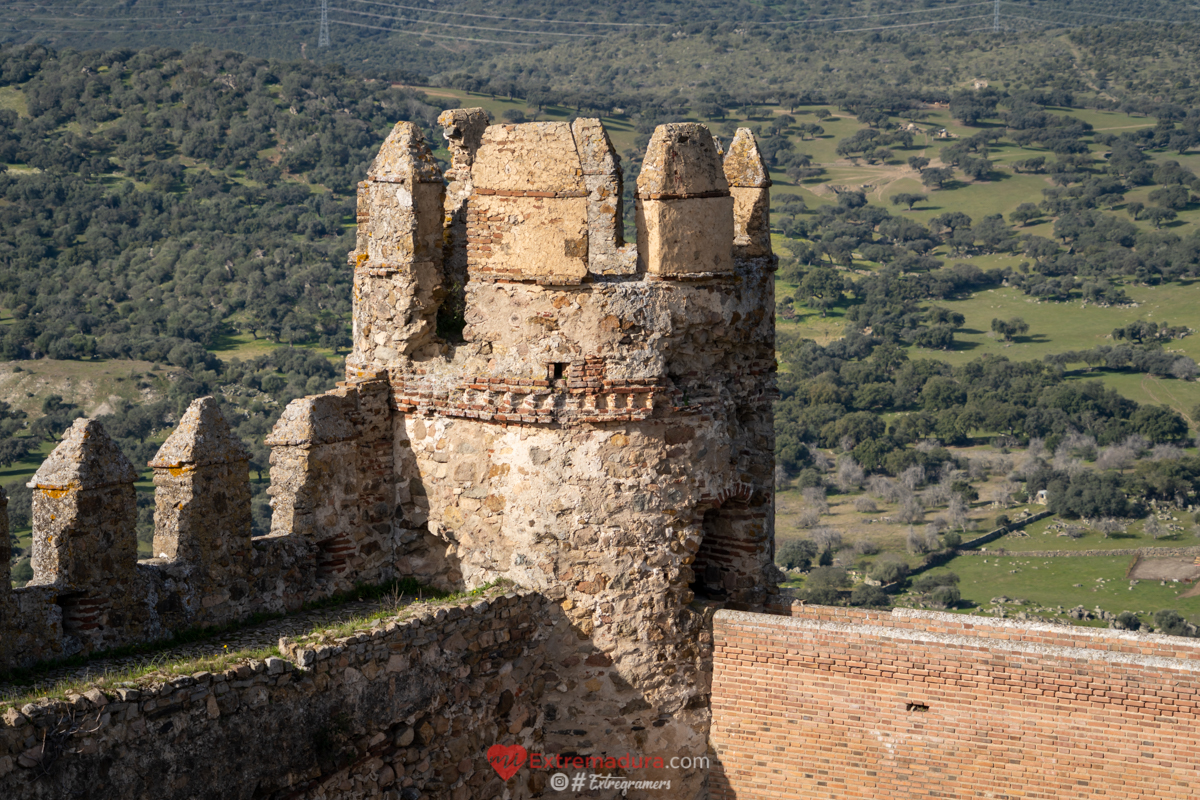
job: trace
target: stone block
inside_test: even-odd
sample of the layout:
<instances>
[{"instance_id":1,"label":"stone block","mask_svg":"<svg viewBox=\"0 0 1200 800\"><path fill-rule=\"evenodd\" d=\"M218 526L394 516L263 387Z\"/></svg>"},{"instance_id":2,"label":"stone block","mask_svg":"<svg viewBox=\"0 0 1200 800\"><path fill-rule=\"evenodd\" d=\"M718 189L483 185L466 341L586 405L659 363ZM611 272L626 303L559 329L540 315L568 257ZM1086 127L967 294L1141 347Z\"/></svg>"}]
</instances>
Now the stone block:
<instances>
[{"instance_id":1,"label":"stone block","mask_svg":"<svg viewBox=\"0 0 1200 800\"><path fill-rule=\"evenodd\" d=\"M249 451L233 434L213 397L204 397L193 402L149 465L154 469L155 493L155 528L152 555L197 569L190 577L195 590L205 596L200 605L208 610L228 601L230 587L243 582L251 560L251 497L249 479Z\"/></svg>"},{"instance_id":2,"label":"stone block","mask_svg":"<svg viewBox=\"0 0 1200 800\"><path fill-rule=\"evenodd\" d=\"M769 195L770 177L752 132L746 128L739 128L724 160L723 167L734 201L734 254L740 258L753 258L771 255L769 211L770 199Z\"/></svg>"},{"instance_id":3,"label":"stone block","mask_svg":"<svg viewBox=\"0 0 1200 800\"><path fill-rule=\"evenodd\" d=\"M538 123L491 125L485 131L472 168L472 177L476 191L483 190L517 192L584 193L583 170L570 125L565 122L538 122Z\"/></svg>"},{"instance_id":4,"label":"stone block","mask_svg":"<svg viewBox=\"0 0 1200 800\"><path fill-rule=\"evenodd\" d=\"M588 224L587 201L586 197L520 197L496 195L477 195L472 201L468 229L471 240L468 251L471 277L489 277L559 278L576 282L588 273Z\"/></svg>"},{"instance_id":5,"label":"stone block","mask_svg":"<svg viewBox=\"0 0 1200 800\"><path fill-rule=\"evenodd\" d=\"M715 142L706 126L698 123L671 123L657 127L647 147L646 155L637 180L638 196L651 199L661 196L674 197L726 195L729 187Z\"/></svg>"},{"instance_id":6,"label":"stone block","mask_svg":"<svg viewBox=\"0 0 1200 800\"><path fill-rule=\"evenodd\" d=\"M726 197L650 200L638 199L638 255L648 273L660 275L680 275L692 273L727 273L733 270L732 251L734 227L734 199Z\"/></svg>"}]
</instances>

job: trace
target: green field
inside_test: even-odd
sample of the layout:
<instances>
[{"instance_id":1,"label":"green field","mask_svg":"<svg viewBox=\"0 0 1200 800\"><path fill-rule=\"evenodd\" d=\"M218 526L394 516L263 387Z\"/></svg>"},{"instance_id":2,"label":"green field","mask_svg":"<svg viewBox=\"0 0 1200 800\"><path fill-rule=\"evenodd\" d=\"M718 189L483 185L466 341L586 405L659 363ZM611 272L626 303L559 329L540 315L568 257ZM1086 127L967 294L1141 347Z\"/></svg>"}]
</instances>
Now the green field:
<instances>
[{"instance_id":1,"label":"green field","mask_svg":"<svg viewBox=\"0 0 1200 800\"><path fill-rule=\"evenodd\" d=\"M1148 623L1154 611L1173 608L1193 622L1200 622L1200 597L1184 598L1178 597L1192 587L1181 583L1141 581L1131 588L1125 576L1132 559L1127 556L1111 556L1034 558L983 556L960 556L943 567L928 570L924 575L938 575L952 572L960 577L958 587L962 596L960 613L978 613L979 609L991 606L991 599L1001 596L1031 601L1042 608L1056 609L1059 605L1068 610L1080 605L1090 611L1097 607L1114 614L1132 610ZM1039 616L1056 617L1077 624L1108 626L1100 620L1077 622L1049 612ZM1010 615L1020 610L1033 611L1032 607L1009 607Z\"/></svg>"},{"instance_id":2,"label":"green field","mask_svg":"<svg viewBox=\"0 0 1200 800\"><path fill-rule=\"evenodd\" d=\"M1032 523L1024 529L1025 536L1015 532L985 545L988 551L1002 550L1008 553L1019 553L1023 551L1067 551L1125 549L1158 547L1165 548L1200 547L1200 539L1190 514L1176 510L1173 524L1183 529L1155 539L1144 533L1144 520L1132 521L1125 532L1112 534L1107 537L1078 520L1069 523L1084 529L1083 535L1076 539L1061 535L1062 526L1068 522L1051 517Z\"/></svg>"}]
</instances>

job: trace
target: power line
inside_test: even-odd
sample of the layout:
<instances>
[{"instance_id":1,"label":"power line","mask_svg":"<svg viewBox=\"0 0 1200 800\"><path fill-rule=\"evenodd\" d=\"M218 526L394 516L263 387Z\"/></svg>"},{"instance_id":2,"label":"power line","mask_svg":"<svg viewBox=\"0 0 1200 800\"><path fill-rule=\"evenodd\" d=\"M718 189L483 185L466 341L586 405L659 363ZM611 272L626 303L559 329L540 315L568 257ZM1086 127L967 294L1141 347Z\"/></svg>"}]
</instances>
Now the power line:
<instances>
[{"instance_id":1,"label":"power line","mask_svg":"<svg viewBox=\"0 0 1200 800\"><path fill-rule=\"evenodd\" d=\"M1055 9L1054 12L1089 16L1128 21L1133 21L1150 22L1164 24L1186 24L1180 20L1166 20L1150 18L1129 16L1124 16L1072 10L1063 8L1064 9ZM1018 6L1021 10L1026 11L1034 10L1022 6ZM1016 5L1012 3L1006 3L1009 5Z\"/></svg>"},{"instance_id":2,"label":"power line","mask_svg":"<svg viewBox=\"0 0 1200 800\"><path fill-rule=\"evenodd\" d=\"M329 25L328 12L328 0L321 0L321 13L318 42L318 48L326 48L330 47Z\"/></svg>"},{"instance_id":3,"label":"power line","mask_svg":"<svg viewBox=\"0 0 1200 800\"><path fill-rule=\"evenodd\" d=\"M803 19L754 22L739 22L738 25L778 25L795 24L818 25L826 24L830 22L863 19L927 13L931 14L955 11L961 9L988 5L993 0L983 0L980 2L970 3L936 9L932 8L906 11L875 13L870 14L838 17L808 18ZM706 22L724 22L729 20L709 20Z\"/></svg>"},{"instance_id":4,"label":"power line","mask_svg":"<svg viewBox=\"0 0 1200 800\"><path fill-rule=\"evenodd\" d=\"M212 27L189 27L185 29L161 27L157 28L105 30L89 28L76 28L72 29L58 28L13 29L6 32L27 33L53 33L76 34L110 33L108 34L152 33L202 31L226 31L234 27L238 28L259 27L278 27L301 24L312 24L307 20L294 20L284 22L243 24L235 22L220 26Z\"/></svg>"},{"instance_id":5,"label":"power line","mask_svg":"<svg viewBox=\"0 0 1200 800\"><path fill-rule=\"evenodd\" d=\"M961 17L945 20L915 23L898 24L885 26L850 29L840 29L829 32L831 33L841 33L888 30L921 26L943 24L954 22L977 19L987 19L990 15L980 15Z\"/></svg>"},{"instance_id":6,"label":"power line","mask_svg":"<svg viewBox=\"0 0 1200 800\"><path fill-rule=\"evenodd\" d=\"M533 22L541 24L560 24L635 27L670 27L679 23L637 23L599 22L576 20L558 20L535 18L524 18L462 12L456 12L379 2L372 0L349 0L355 2L371 5L429 13L467 17L493 19L509 21L518 21Z\"/></svg>"},{"instance_id":7,"label":"power line","mask_svg":"<svg viewBox=\"0 0 1200 800\"><path fill-rule=\"evenodd\" d=\"M451 23L438 22L401 17L394 17L346 9L334 8L334 11L385 20L428 25L486 31L518 33L533 35L543 35L585 38L595 38L598 34L584 34L544 31L540 32L514 29L501 29Z\"/></svg>"},{"instance_id":8,"label":"power line","mask_svg":"<svg viewBox=\"0 0 1200 800\"><path fill-rule=\"evenodd\" d=\"M415 36L425 38L431 38L464 41L496 43L531 47L536 45L530 43L477 38L456 37L422 32L420 33L357 23L339 20L331 20L332 24L337 24L389 32L393 34Z\"/></svg>"}]
</instances>

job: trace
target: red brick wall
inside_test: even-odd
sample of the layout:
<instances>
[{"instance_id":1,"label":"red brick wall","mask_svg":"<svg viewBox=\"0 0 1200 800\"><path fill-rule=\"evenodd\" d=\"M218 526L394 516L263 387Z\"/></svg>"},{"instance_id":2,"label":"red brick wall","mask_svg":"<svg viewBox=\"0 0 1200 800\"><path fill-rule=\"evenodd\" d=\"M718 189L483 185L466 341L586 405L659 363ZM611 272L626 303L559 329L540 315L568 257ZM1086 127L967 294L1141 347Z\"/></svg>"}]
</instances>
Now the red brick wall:
<instances>
[{"instance_id":1,"label":"red brick wall","mask_svg":"<svg viewBox=\"0 0 1200 800\"><path fill-rule=\"evenodd\" d=\"M789 617L720 610L715 617L711 744L714 758L709 795L713 800L760 798L1112 798L1192 798L1200 792L1200 642L1172 637L1008 622L915 611L886 613L822 607L795 607Z\"/></svg>"}]
</instances>

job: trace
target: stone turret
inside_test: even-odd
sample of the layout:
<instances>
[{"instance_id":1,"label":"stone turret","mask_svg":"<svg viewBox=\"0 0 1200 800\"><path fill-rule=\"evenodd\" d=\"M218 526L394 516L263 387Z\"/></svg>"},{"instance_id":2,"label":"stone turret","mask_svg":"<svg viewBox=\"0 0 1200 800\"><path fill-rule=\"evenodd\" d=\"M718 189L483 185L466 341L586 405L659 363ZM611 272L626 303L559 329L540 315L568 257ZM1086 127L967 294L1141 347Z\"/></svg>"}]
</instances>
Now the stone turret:
<instances>
[{"instance_id":1,"label":"stone turret","mask_svg":"<svg viewBox=\"0 0 1200 800\"><path fill-rule=\"evenodd\" d=\"M200 604L205 610L222 604L233 594L240 599L248 591L244 577L251 560L251 504L248 451L232 433L213 397L205 397L192 402L175 429L149 464L154 470L155 494L155 527L153 555L185 566L200 593Z\"/></svg>"},{"instance_id":2,"label":"stone turret","mask_svg":"<svg viewBox=\"0 0 1200 800\"><path fill-rule=\"evenodd\" d=\"M623 184L620 166L620 159L599 119L579 118L572 123L572 131L580 158L587 197L588 241L588 268L591 275L629 275L636 273L636 246L624 244L623 217Z\"/></svg>"},{"instance_id":3,"label":"stone turret","mask_svg":"<svg viewBox=\"0 0 1200 800\"><path fill-rule=\"evenodd\" d=\"M657 127L648 145L645 159L637 180L637 243L639 260L647 272L662 276L720 274L732 272L733 202L716 144L706 126L696 123L672 123Z\"/></svg>"},{"instance_id":4,"label":"stone turret","mask_svg":"<svg viewBox=\"0 0 1200 800\"><path fill-rule=\"evenodd\" d=\"M410 360L424 358L437 351L436 316L444 293L443 260L443 200L445 190L440 169L416 125L404 121L396 125L369 169L367 180L359 184L357 246L350 259L354 272L354 315L353 350L347 361L347 371L399 368Z\"/></svg>"},{"instance_id":5,"label":"stone turret","mask_svg":"<svg viewBox=\"0 0 1200 800\"><path fill-rule=\"evenodd\" d=\"M445 175L447 182L445 201L443 263L447 297L443 302L443 313L452 319L461 320L465 312L465 288L468 278L467 255L467 203L473 189L472 167L489 120L487 112L481 108L446 110L438 117L451 157L451 164Z\"/></svg>"},{"instance_id":6,"label":"stone turret","mask_svg":"<svg viewBox=\"0 0 1200 800\"><path fill-rule=\"evenodd\" d=\"M772 255L769 215L771 180L753 134L748 128L738 128L722 166L734 200L734 255L738 258L756 258Z\"/></svg>"},{"instance_id":7,"label":"stone turret","mask_svg":"<svg viewBox=\"0 0 1200 800\"><path fill-rule=\"evenodd\" d=\"M135 469L97 421L78 418L28 484L33 491L33 586L53 586L59 593L64 632L89 641L94 646L119 633L129 620L124 608L129 602L128 591L134 584L137 559Z\"/></svg>"}]
</instances>

